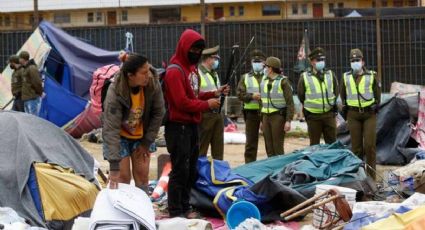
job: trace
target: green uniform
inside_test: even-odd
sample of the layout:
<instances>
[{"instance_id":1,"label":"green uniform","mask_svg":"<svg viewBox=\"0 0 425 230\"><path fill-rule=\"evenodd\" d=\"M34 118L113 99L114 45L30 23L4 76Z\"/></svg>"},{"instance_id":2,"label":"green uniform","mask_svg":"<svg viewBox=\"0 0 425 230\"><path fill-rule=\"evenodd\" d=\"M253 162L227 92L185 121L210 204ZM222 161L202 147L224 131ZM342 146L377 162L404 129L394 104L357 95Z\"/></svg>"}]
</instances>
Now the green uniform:
<instances>
[{"instance_id":1,"label":"green uniform","mask_svg":"<svg viewBox=\"0 0 425 230\"><path fill-rule=\"evenodd\" d=\"M244 155L245 159L245 163L256 161L258 148L259 129L261 121L260 105L260 101L256 101L252 98L254 93L260 93L260 84L263 77L263 73L250 72L243 75L238 85L237 92L238 97L244 104L245 135L246 135L245 151Z\"/></svg>"},{"instance_id":2,"label":"green uniform","mask_svg":"<svg viewBox=\"0 0 425 230\"><path fill-rule=\"evenodd\" d=\"M376 160L376 108L380 103L381 93L380 84L376 77L376 72L364 69L363 73L360 75L352 76L354 75L351 71L344 73L341 85L341 97L343 105L348 109L347 119L348 127L350 132L351 138L352 151L361 159L375 170L371 170L368 166L366 171L371 178L375 178Z\"/></svg>"},{"instance_id":3,"label":"green uniform","mask_svg":"<svg viewBox=\"0 0 425 230\"><path fill-rule=\"evenodd\" d=\"M334 73L330 70L320 73L311 68L302 74L298 83L297 94L300 101L303 105L303 111L308 127L308 132L310 141L310 145L315 145L320 143L320 140L322 133L326 144L330 144L336 141L336 121L335 117L336 101L338 94L338 84Z\"/></svg>"},{"instance_id":4,"label":"green uniform","mask_svg":"<svg viewBox=\"0 0 425 230\"><path fill-rule=\"evenodd\" d=\"M23 66L21 74L22 82L22 100L25 101L34 99L41 96L43 92L43 89L41 76L38 70L37 66L30 61L26 66Z\"/></svg>"},{"instance_id":5,"label":"green uniform","mask_svg":"<svg viewBox=\"0 0 425 230\"><path fill-rule=\"evenodd\" d=\"M224 144L224 119L223 114L218 113L216 110L202 113L202 119L200 125L200 155L207 155L208 149L211 143L211 154L213 158L219 160L223 160ZM218 76L216 72L207 70L204 66L200 65L198 71L200 75L201 81L200 90L205 92L212 91L216 91L220 85Z\"/></svg>"},{"instance_id":6,"label":"green uniform","mask_svg":"<svg viewBox=\"0 0 425 230\"><path fill-rule=\"evenodd\" d=\"M294 115L294 105L292 93L292 88L287 77L279 75L274 80L269 77L264 77L260 85L262 105L261 111L262 113L262 123L267 155L269 157L281 154L284 154L284 137L285 133L284 128L285 122L291 121Z\"/></svg>"}]
</instances>

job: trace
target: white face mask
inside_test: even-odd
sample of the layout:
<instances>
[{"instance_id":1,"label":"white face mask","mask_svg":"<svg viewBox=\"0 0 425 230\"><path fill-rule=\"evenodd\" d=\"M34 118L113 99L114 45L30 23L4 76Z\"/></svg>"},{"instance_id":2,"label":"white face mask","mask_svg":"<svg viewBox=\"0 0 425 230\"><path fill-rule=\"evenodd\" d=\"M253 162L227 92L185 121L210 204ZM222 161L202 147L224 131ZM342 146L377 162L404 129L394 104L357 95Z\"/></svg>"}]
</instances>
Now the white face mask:
<instances>
[{"instance_id":1,"label":"white face mask","mask_svg":"<svg viewBox=\"0 0 425 230\"><path fill-rule=\"evenodd\" d=\"M268 76L268 72L267 69L269 68L264 68L263 71L264 76L267 77Z\"/></svg>"},{"instance_id":2,"label":"white face mask","mask_svg":"<svg viewBox=\"0 0 425 230\"><path fill-rule=\"evenodd\" d=\"M355 71L356 73L360 71L362 68L362 62L360 61L356 62L351 62L351 67L354 73Z\"/></svg>"},{"instance_id":3,"label":"white face mask","mask_svg":"<svg viewBox=\"0 0 425 230\"><path fill-rule=\"evenodd\" d=\"M213 70L216 70L219 66L219 61L218 60L214 60L212 67Z\"/></svg>"}]
</instances>

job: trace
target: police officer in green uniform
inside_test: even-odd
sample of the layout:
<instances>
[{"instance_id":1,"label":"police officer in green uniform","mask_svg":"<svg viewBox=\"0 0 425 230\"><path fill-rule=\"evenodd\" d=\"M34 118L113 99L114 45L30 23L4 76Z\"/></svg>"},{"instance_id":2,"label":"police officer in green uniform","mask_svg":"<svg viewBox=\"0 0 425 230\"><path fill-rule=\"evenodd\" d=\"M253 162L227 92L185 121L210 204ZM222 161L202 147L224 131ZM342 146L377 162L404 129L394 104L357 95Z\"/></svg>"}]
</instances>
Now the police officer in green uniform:
<instances>
[{"instance_id":1,"label":"police officer in green uniform","mask_svg":"<svg viewBox=\"0 0 425 230\"><path fill-rule=\"evenodd\" d=\"M364 67L364 62L363 55L360 49L352 49L350 53L351 71L344 73L341 84L341 89L340 93L344 111L347 115L347 122L351 137L352 150L358 157L366 162L372 169L367 166L367 170L368 175L375 179L376 159L376 116L379 107L381 95L381 87L380 83L377 79L377 75L375 71L369 70Z\"/></svg>"},{"instance_id":2,"label":"police officer in green uniform","mask_svg":"<svg viewBox=\"0 0 425 230\"><path fill-rule=\"evenodd\" d=\"M263 72L264 64L266 58L264 54L259 50L253 50L251 53L251 62L252 70L248 73L244 74L241 78L238 85L237 92L238 97L243 103L243 108L245 123L245 130L246 140L244 158L245 156L245 163L256 161L257 156L258 146L259 131L261 120L260 103L261 105L260 85L261 81L264 76Z\"/></svg>"},{"instance_id":3,"label":"police officer in green uniform","mask_svg":"<svg viewBox=\"0 0 425 230\"><path fill-rule=\"evenodd\" d=\"M294 103L292 93L293 93L292 88L287 77L282 75L281 74L281 60L275 57L268 57L266 60L264 70L264 76L260 86L262 106L261 110L262 114L262 128L268 157L284 154L284 133L289 131L291 127L291 121L294 115Z\"/></svg>"},{"instance_id":4,"label":"police officer in green uniform","mask_svg":"<svg viewBox=\"0 0 425 230\"><path fill-rule=\"evenodd\" d=\"M338 94L338 84L334 72L326 68L325 59L326 59L324 50L319 47L312 51L309 57L312 66L305 72L301 74L298 84L297 94L300 101L303 105L303 112L307 122L310 145L315 145L320 143L320 140L322 133L324 138L325 143L330 144L336 141L336 122L335 115L337 111L336 102Z\"/></svg>"},{"instance_id":5,"label":"police officer in green uniform","mask_svg":"<svg viewBox=\"0 0 425 230\"><path fill-rule=\"evenodd\" d=\"M214 159L223 160L224 144L224 116L216 110L210 110L202 114L202 118L200 126L200 155L207 155L209 146L211 143L211 154ZM216 71L219 65L219 58L218 54L219 46L215 46L215 47L203 50L201 60L201 62L198 67L198 72L200 76L200 91L205 92L213 91L217 92L220 87L220 83L218 75ZM224 92L228 92L229 88L228 86L221 86L225 88Z\"/></svg>"}]
</instances>

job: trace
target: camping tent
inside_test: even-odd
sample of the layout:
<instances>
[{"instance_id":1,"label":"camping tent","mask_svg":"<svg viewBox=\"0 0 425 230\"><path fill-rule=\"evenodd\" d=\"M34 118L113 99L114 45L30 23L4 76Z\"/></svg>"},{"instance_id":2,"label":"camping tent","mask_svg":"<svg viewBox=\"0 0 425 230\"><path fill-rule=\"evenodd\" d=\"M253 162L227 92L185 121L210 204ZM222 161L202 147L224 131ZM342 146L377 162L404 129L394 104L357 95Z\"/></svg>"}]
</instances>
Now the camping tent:
<instances>
[{"instance_id":1,"label":"camping tent","mask_svg":"<svg viewBox=\"0 0 425 230\"><path fill-rule=\"evenodd\" d=\"M4 207L11 207L32 224L38 226L47 226L51 229L67 229L75 216L89 212L93 206L97 192L94 173L94 159L69 135L51 123L32 115L10 111L0 111L0 118L0 146L0 185L0 205Z\"/></svg>"},{"instance_id":2,"label":"camping tent","mask_svg":"<svg viewBox=\"0 0 425 230\"><path fill-rule=\"evenodd\" d=\"M61 127L74 118L84 110L87 105L89 94L89 90L92 79L92 75L95 70L100 67L109 64L118 64L118 52L110 52L93 46L73 37L62 30L57 28L49 22L43 21L30 37L20 50L27 50L32 58L34 58L44 78L44 88L46 95L43 99L40 116ZM1 74L4 76L0 81L0 105L5 103L11 99L10 88L11 71L9 67Z\"/></svg>"}]
</instances>

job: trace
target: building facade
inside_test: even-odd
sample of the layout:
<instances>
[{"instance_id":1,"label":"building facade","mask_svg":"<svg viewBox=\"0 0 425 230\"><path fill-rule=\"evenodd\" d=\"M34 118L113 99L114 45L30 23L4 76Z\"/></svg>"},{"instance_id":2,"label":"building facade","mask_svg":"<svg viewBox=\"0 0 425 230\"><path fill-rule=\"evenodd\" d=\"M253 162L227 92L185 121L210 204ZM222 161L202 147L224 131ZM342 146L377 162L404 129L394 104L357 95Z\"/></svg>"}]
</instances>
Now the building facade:
<instances>
[{"instance_id":1,"label":"building facade","mask_svg":"<svg viewBox=\"0 0 425 230\"><path fill-rule=\"evenodd\" d=\"M117 0L118 4L94 6L89 4L78 4L71 6L41 4L43 2L49 2L49 0L42 0L39 6L39 18L50 21L61 27L80 27L103 26L112 26L130 24L168 23L183 22L200 22L200 14L201 8L200 1L190 0L180 0L172 6L169 0L143 0L143 4L127 0ZM206 11L205 16L207 22L224 21L251 21L285 19L325 18L334 17L334 10L340 8L372 8L377 6L374 0L326 0L322 1L312 0L295 0L277 1L253 0L249 1L237 0L222 1L218 0L205 0ZM31 29L33 24L33 4L19 6L24 1L0 0L0 25L0 30L20 30ZM384 0L381 7L404 7L425 6L425 0ZM7 7L7 4L19 4L15 6ZM100 0L86 0L86 2L95 2ZM34 1L25 1L31 3Z\"/></svg>"}]
</instances>

